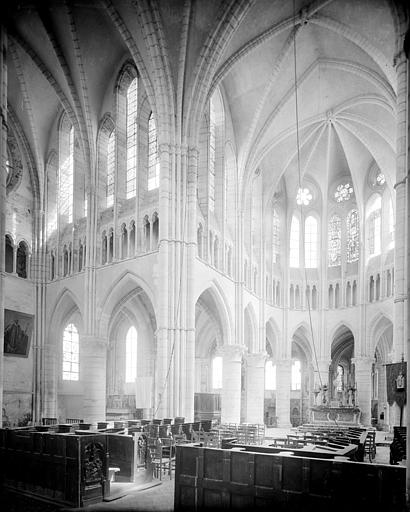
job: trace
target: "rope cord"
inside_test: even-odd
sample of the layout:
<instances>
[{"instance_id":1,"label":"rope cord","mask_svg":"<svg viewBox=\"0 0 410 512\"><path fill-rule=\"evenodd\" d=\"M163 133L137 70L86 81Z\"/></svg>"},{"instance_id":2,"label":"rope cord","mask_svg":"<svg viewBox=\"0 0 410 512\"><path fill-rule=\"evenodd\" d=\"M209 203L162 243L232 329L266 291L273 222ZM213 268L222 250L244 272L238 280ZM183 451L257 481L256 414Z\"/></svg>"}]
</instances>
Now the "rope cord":
<instances>
[{"instance_id":1,"label":"rope cord","mask_svg":"<svg viewBox=\"0 0 410 512\"><path fill-rule=\"evenodd\" d=\"M293 0L293 13L294 19L293 42L294 70L295 105L296 129L297 155L298 180L299 190L302 190L301 185L302 181L301 176L300 149L299 122L298 86L297 77L297 64L296 41L296 13L295 0ZM311 332L313 351L321 389L323 385L320 369L318 363L312 320L310 300L309 294L305 294L307 299L308 312L309 316L309 323ZM305 231L305 221L302 201L300 201L300 212L302 232L304 235ZM307 277L306 265L304 265L304 270L305 286L307 287L308 280Z\"/></svg>"}]
</instances>

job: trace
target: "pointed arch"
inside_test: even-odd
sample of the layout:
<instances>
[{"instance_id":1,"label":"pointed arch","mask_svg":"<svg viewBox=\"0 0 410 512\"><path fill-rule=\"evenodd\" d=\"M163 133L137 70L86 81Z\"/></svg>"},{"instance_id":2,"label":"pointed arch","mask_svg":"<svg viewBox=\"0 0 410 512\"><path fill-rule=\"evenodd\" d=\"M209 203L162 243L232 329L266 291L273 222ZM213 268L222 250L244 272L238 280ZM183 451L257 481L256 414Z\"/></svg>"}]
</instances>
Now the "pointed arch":
<instances>
[{"instance_id":1,"label":"pointed arch","mask_svg":"<svg viewBox=\"0 0 410 512\"><path fill-rule=\"evenodd\" d=\"M351 323L347 321L345 319L338 322L338 323L334 325L329 333L329 339L333 340L340 336L345 332L350 331L354 339L356 339L356 334L355 330L351 324Z\"/></svg>"},{"instance_id":2,"label":"pointed arch","mask_svg":"<svg viewBox=\"0 0 410 512\"><path fill-rule=\"evenodd\" d=\"M224 292L218 283L214 279L200 291L197 295L195 302L204 301L208 304L211 304L217 313L222 335L222 343L225 345L232 343L232 313L229 306L229 302Z\"/></svg>"},{"instance_id":3,"label":"pointed arch","mask_svg":"<svg viewBox=\"0 0 410 512\"><path fill-rule=\"evenodd\" d=\"M66 287L60 292L60 293L55 302L53 310L51 311L49 323L50 326L49 331L49 343L55 343L55 333L60 331L65 322L76 313L80 320L77 324L77 328L80 332L84 330L83 318L80 306L79 307L80 301L73 291Z\"/></svg>"},{"instance_id":4,"label":"pointed arch","mask_svg":"<svg viewBox=\"0 0 410 512\"><path fill-rule=\"evenodd\" d=\"M292 342L292 346L296 344L303 353L305 357L308 362L312 361L313 357L313 353L311 343L312 343L311 338L310 328L307 322L302 321L294 329L291 338ZM293 352L293 346L292 349Z\"/></svg>"},{"instance_id":5,"label":"pointed arch","mask_svg":"<svg viewBox=\"0 0 410 512\"><path fill-rule=\"evenodd\" d=\"M138 303L144 306L151 319L154 332L157 325L155 307L156 303L153 292L146 281L134 273L125 271L110 287L100 305L100 314L97 319L98 333L100 337L105 337L109 330L110 321L120 307L131 299L138 298Z\"/></svg>"},{"instance_id":6,"label":"pointed arch","mask_svg":"<svg viewBox=\"0 0 410 512\"><path fill-rule=\"evenodd\" d=\"M279 356L279 349L280 349L279 345L281 337L280 329L279 329L275 320L271 317L266 323L266 344L269 344L273 359L276 360Z\"/></svg>"},{"instance_id":7,"label":"pointed arch","mask_svg":"<svg viewBox=\"0 0 410 512\"><path fill-rule=\"evenodd\" d=\"M368 336L368 345L370 348L370 354L373 355L376 351L378 349L383 357L384 362L388 361L389 355L392 351L393 347L393 322L389 315L384 312L379 312L369 321Z\"/></svg>"},{"instance_id":8,"label":"pointed arch","mask_svg":"<svg viewBox=\"0 0 410 512\"><path fill-rule=\"evenodd\" d=\"M244 310L244 343L250 353L258 352L258 337L257 320L255 311L252 303L249 303Z\"/></svg>"}]
</instances>

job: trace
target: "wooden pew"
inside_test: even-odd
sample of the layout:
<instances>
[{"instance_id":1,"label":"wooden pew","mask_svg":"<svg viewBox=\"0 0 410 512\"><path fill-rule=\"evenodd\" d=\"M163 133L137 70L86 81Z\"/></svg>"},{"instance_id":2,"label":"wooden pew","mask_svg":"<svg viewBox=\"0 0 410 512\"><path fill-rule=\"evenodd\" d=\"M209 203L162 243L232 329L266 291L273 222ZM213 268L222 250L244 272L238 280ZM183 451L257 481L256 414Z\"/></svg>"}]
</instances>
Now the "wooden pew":
<instances>
[{"instance_id":1,"label":"wooden pew","mask_svg":"<svg viewBox=\"0 0 410 512\"><path fill-rule=\"evenodd\" d=\"M234 450L226 450L201 447L192 444L176 446L176 463L174 511L199 511L235 509L240 510L266 510L278 512L329 512L361 512L365 510L378 511L405 512L405 489L406 469L399 466L360 463L345 461L256 451L258 447L243 451L238 447Z\"/></svg>"},{"instance_id":2,"label":"wooden pew","mask_svg":"<svg viewBox=\"0 0 410 512\"><path fill-rule=\"evenodd\" d=\"M395 465L406 458L406 427L402 427L394 426L394 437L392 442L390 446L390 464Z\"/></svg>"},{"instance_id":3,"label":"wooden pew","mask_svg":"<svg viewBox=\"0 0 410 512\"><path fill-rule=\"evenodd\" d=\"M109 494L108 466L109 462L106 435L100 434L76 435L72 433L39 432L35 430L0 429L0 480L5 488L24 493L29 493L37 497L50 499L59 503L78 507L100 502Z\"/></svg>"}]
</instances>

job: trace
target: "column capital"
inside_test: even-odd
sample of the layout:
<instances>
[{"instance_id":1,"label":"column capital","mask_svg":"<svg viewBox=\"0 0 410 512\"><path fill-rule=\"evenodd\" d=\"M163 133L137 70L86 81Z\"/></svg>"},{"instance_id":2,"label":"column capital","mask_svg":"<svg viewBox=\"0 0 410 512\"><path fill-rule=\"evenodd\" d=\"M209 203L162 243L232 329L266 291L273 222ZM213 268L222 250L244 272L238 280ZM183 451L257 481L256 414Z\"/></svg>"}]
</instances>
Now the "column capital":
<instances>
[{"instance_id":1,"label":"column capital","mask_svg":"<svg viewBox=\"0 0 410 512\"><path fill-rule=\"evenodd\" d=\"M287 358L283 358L277 359L275 362L278 370L281 366L291 366L292 364L292 358L289 358L285 357Z\"/></svg>"},{"instance_id":2,"label":"column capital","mask_svg":"<svg viewBox=\"0 0 410 512\"><path fill-rule=\"evenodd\" d=\"M221 352L223 356L223 358L232 361L241 361L242 357L245 353L247 348L243 345L225 345L221 347Z\"/></svg>"},{"instance_id":3,"label":"column capital","mask_svg":"<svg viewBox=\"0 0 410 512\"><path fill-rule=\"evenodd\" d=\"M351 359L351 361L355 366L355 370L362 369L366 369L370 368L374 361L374 358L366 356L359 356Z\"/></svg>"},{"instance_id":4,"label":"column capital","mask_svg":"<svg viewBox=\"0 0 410 512\"><path fill-rule=\"evenodd\" d=\"M255 367L264 367L268 356L269 355L265 352L262 352L258 353L251 353L245 354L245 359L248 366Z\"/></svg>"}]
</instances>

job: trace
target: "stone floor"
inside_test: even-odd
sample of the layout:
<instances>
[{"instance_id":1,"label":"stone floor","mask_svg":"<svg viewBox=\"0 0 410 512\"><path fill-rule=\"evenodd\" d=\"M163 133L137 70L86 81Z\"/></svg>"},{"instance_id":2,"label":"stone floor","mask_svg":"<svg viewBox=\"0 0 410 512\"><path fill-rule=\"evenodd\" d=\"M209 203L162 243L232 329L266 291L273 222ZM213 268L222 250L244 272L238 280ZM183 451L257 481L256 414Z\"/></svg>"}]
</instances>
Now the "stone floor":
<instances>
[{"instance_id":1,"label":"stone floor","mask_svg":"<svg viewBox=\"0 0 410 512\"><path fill-rule=\"evenodd\" d=\"M93 505L83 508L61 508L49 503L31 499L10 493L6 495L0 496L1 510L9 512L91 512L99 511L104 512L116 511L123 512L138 512L153 511L164 512L173 511L175 481L165 477L159 484L152 487L141 490L121 487L122 483L115 483L113 487L120 497L118 499ZM392 439L392 435L388 433L376 431L376 457L372 463L389 464L389 444ZM274 428L269 428L266 433L268 445L271 438L272 439L286 436L289 430ZM369 462L367 456L365 462Z\"/></svg>"}]
</instances>

